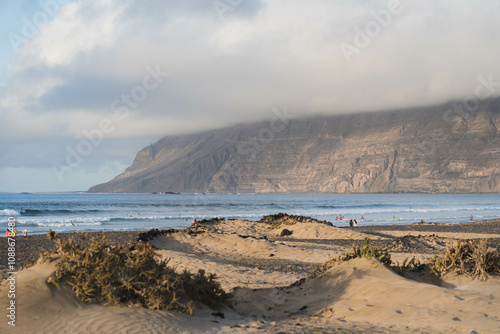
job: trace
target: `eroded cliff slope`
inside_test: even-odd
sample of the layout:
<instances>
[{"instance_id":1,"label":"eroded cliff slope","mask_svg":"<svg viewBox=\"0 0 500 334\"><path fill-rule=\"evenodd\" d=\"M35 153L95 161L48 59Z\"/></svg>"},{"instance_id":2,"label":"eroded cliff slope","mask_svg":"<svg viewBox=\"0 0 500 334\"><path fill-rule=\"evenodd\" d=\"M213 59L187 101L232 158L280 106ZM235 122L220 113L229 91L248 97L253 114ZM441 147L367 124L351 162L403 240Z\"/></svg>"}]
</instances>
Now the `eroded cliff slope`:
<instances>
[{"instance_id":1,"label":"eroded cliff slope","mask_svg":"<svg viewBox=\"0 0 500 334\"><path fill-rule=\"evenodd\" d=\"M132 164L126 171L109 182L92 187L90 192L335 192L339 193L354 192L500 192L500 140L497 129L500 125L500 99L490 99L471 107L459 102L437 106L394 111L335 116L320 116L309 118L287 118L280 115L265 122L243 125L191 135L167 136L140 151Z\"/></svg>"}]
</instances>

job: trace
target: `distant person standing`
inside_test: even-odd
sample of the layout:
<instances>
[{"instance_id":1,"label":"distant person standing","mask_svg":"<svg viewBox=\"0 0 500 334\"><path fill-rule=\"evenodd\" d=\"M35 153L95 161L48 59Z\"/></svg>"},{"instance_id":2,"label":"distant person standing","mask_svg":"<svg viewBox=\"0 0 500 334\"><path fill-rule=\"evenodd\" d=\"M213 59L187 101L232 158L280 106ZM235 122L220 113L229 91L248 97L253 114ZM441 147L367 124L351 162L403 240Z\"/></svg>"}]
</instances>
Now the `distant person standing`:
<instances>
[{"instance_id":1,"label":"distant person standing","mask_svg":"<svg viewBox=\"0 0 500 334\"><path fill-rule=\"evenodd\" d=\"M470 218L470 220L473 220L473 215L471 215Z\"/></svg>"}]
</instances>

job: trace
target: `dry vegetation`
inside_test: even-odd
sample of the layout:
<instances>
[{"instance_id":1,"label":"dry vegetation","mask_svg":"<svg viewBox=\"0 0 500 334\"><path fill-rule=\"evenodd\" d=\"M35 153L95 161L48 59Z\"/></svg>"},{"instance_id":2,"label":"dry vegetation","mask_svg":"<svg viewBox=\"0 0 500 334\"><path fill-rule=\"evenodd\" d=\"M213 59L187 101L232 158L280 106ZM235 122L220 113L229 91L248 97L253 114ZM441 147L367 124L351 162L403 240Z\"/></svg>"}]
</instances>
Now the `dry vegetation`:
<instances>
[{"instance_id":1,"label":"dry vegetation","mask_svg":"<svg viewBox=\"0 0 500 334\"><path fill-rule=\"evenodd\" d=\"M441 277L447 274L465 275L476 279L483 280L489 277L489 275L500 275L500 248L498 244L495 250L490 251L487 244L487 240L485 238L480 242L469 240L459 240L454 243L450 243L442 255L429 258L427 263L431 269L437 276Z\"/></svg>"},{"instance_id":2,"label":"dry vegetation","mask_svg":"<svg viewBox=\"0 0 500 334\"><path fill-rule=\"evenodd\" d=\"M410 261L407 257L402 264L397 263L393 264L391 257L387 249L380 249L369 245L370 239L366 237L364 246L360 248L354 244L350 253L343 253L339 256L331 259L314 271L313 276L320 276L334 266L340 263L356 258L370 258L375 259L401 275L408 271L417 271L429 267L434 274L439 277L443 277L447 274L461 275L465 275L475 279L483 280L487 278L491 275L500 275L500 248L497 242L497 248L490 252L486 238L480 242L472 240L457 240L455 243L449 242L446 249L441 255L436 255L430 258L423 264L413 257Z\"/></svg>"},{"instance_id":3,"label":"dry vegetation","mask_svg":"<svg viewBox=\"0 0 500 334\"><path fill-rule=\"evenodd\" d=\"M100 238L94 238L89 241L86 234L79 234L81 240L77 242L71 238L68 242L60 240L52 230L47 236L57 243L57 248L52 254L45 254L42 258L57 260L57 269L48 282L57 285L61 283L69 285L74 293L83 301L100 303L111 305L141 306L150 309L165 309L194 314L193 301L200 302L212 307L217 307L227 302L229 295L223 291L213 274L207 275L200 269L196 275L185 271L181 274L175 273L175 268L168 266L168 261L160 260L151 245L138 242L131 242L126 245L109 246L104 235Z\"/></svg>"},{"instance_id":4,"label":"dry vegetation","mask_svg":"<svg viewBox=\"0 0 500 334\"><path fill-rule=\"evenodd\" d=\"M320 276L331 268L338 264L348 261L355 258L371 258L375 259L379 261L385 265L390 266L392 263L391 257L387 250L372 246L369 245L370 241L370 237L365 237L365 242L364 246L360 248L360 247L354 244L352 248L351 252L347 253L343 252L337 257L331 259L325 263L320 267L313 272L313 276Z\"/></svg>"},{"instance_id":5,"label":"dry vegetation","mask_svg":"<svg viewBox=\"0 0 500 334\"><path fill-rule=\"evenodd\" d=\"M259 223L269 224L271 229L277 229L285 225L289 226L294 225L298 222L301 223L313 223L326 224L330 226L334 226L330 223L325 221L320 221L316 219L311 217L295 215L291 215L284 213L275 214L267 215L260 219Z\"/></svg>"}]
</instances>

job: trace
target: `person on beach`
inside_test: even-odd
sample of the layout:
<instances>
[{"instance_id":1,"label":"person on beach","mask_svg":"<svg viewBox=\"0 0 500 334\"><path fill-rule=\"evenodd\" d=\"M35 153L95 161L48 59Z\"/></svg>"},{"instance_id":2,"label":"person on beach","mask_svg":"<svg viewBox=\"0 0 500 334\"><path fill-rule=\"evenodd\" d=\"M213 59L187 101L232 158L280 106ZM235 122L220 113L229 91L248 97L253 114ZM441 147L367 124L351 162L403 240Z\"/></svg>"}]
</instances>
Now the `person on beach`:
<instances>
[{"instance_id":1,"label":"person on beach","mask_svg":"<svg viewBox=\"0 0 500 334\"><path fill-rule=\"evenodd\" d=\"M7 227L6 233L6 237L15 237L17 233L17 230L15 229L14 228L11 232Z\"/></svg>"},{"instance_id":2,"label":"person on beach","mask_svg":"<svg viewBox=\"0 0 500 334\"><path fill-rule=\"evenodd\" d=\"M353 225L353 220L351 219L349 223L349 227L351 227L352 229Z\"/></svg>"},{"instance_id":3,"label":"person on beach","mask_svg":"<svg viewBox=\"0 0 500 334\"><path fill-rule=\"evenodd\" d=\"M361 216L361 220L364 220L364 216Z\"/></svg>"},{"instance_id":4,"label":"person on beach","mask_svg":"<svg viewBox=\"0 0 500 334\"><path fill-rule=\"evenodd\" d=\"M357 222L358 221L354 219L354 227L357 227L358 226Z\"/></svg>"},{"instance_id":5,"label":"person on beach","mask_svg":"<svg viewBox=\"0 0 500 334\"><path fill-rule=\"evenodd\" d=\"M473 216L471 214L470 219L471 220L473 220Z\"/></svg>"},{"instance_id":6,"label":"person on beach","mask_svg":"<svg viewBox=\"0 0 500 334\"><path fill-rule=\"evenodd\" d=\"M23 231L23 235L26 236L27 236L28 232L27 229L24 229Z\"/></svg>"}]
</instances>

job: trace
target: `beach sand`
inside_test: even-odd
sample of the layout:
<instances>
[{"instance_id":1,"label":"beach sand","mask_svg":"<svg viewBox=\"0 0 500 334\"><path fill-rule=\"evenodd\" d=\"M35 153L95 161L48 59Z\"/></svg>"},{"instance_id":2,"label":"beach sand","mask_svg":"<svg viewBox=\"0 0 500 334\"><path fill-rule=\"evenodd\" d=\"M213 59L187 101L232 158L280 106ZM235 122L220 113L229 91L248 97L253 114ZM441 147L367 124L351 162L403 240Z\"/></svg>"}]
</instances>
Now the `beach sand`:
<instances>
[{"instance_id":1,"label":"beach sand","mask_svg":"<svg viewBox=\"0 0 500 334\"><path fill-rule=\"evenodd\" d=\"M214 219L198 223L187 230L151 231L143 234L139 231L105 233L111 243L125 243L131 239L143 238L157 249L158 253L179 271L187 269L195 273L199 268L215 274L225 291L234 291L233 307L214 310L202 305L197 305L194 316L167 311L154 311L141 308L109 307L81 302L65 286L55 287L46 283L47 278L54 270L54 263L44 263L19 271L16 277L16 328L7 324L7 285L4 279L0 293L0 309L4 310L0 324L0 333L271 333L500 333L500 277L495 277L485 281L474 281L464 276L448 277L444 280L432 279L421 273L409 279L398 275L378 262L367 259L356 259L337 265L321 276L312 278L311 273L324 262L350 249L353 243L362 245L366 236L371 237L371 244L380 247L389 247L393 261L415 256L422 259L442 251L451 238L475 239L488 238L491 245L500 240L500 220L455 225L427 224L384 226L363 226L355 228L339 228L312 220L306 220L274 229L269 224L237 220L222 220ZM35 259L44 251L53 249L53 242L42 235L16 238L16 253L18 267L30 259ZM0 257L6 259L6 238L0 238ZM6 278L5 261L1 261L1 277ZM285 227L293 233L288 236L279 236ZM224 313L224 318L213 314L215 311ZM73 234L63 234L61 238L68 238Z\"/></svg>"}]
</instances>

